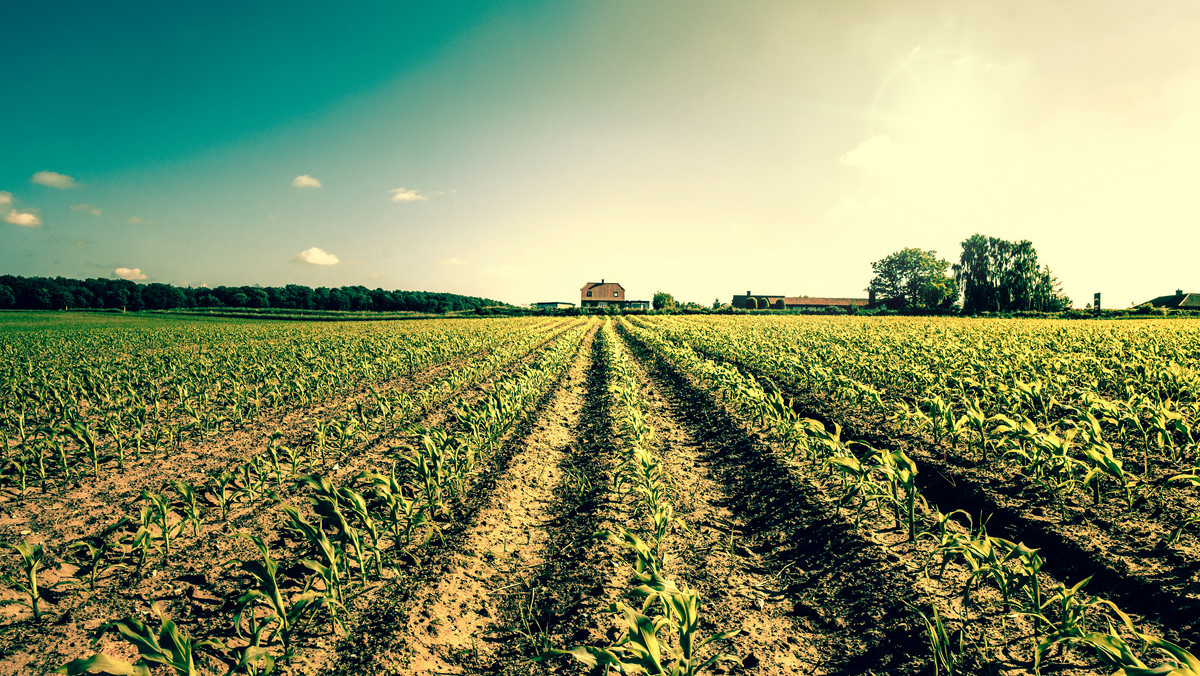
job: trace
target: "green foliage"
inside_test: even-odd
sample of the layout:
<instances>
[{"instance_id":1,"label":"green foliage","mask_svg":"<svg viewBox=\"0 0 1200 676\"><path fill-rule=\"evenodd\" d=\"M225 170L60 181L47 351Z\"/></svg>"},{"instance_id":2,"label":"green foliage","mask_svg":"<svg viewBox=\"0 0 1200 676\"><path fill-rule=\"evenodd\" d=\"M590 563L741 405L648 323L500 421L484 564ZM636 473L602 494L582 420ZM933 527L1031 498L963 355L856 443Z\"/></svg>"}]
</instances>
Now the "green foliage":
<instances>
[{"instance_id":1,"label":"green foliage","mask_svg":"<svg viewBox=\"0 0 1200 676\"><path fill-rule=\"evenodd\" d=\"M673 295L665 291L655 291L652 297L652 308L656 310L661 310L670 311L676 309L677 303Z\"/></svg>"},{"instance_id":2,"label":"green foliage","mask_svg":"<svg viewBox=\"0 0 1200 676\"><path fill-rule=\"evenodd\" d=\"M160 628L156 631L147 624L132 616L108 624L101 628L101 633L113 629L138 649L139 660L133 664L102 654L96 654L89 658L75 660L57 669L52 673L73 676L95 673L101 673L119 676L151 676L152 665L159 665L170 668L177 676L199 676L194 659L196 649L205 646L212 646L224 651L224 644L215 640L194 641L180 631L172 621L164 618L156 609L155 613L160 621Z\"/></svg>"},{"instance_id":3,"label":"green foliage","mask_svg":"<svg viewBox=\"0 0 1200 676\"><path fill-rule=\"evenodd\" d=\"M926 251L914 248L905 248L873 263L872 268L875 275L869 286L883 299L893 298L900 299L906 308L921 309L947 308L957 295L957 284L952 277L947 276L948 261L938 258L935 251Z\"/></svg>"},{"instance_id":4,"label":"green foliage","mask_svg":"<svg viewBox=\"0 0 1200 676\"><path fill-rule=\"evenodd\" d=\"M307 626L316 611L322 608L328 609L331 620L341 625L341 618L344 608L333 597L309 588L294 598L283 593L280 588L278 577L278 562L272 557L266 545L258 535L244 534L238 535L249 539L257 546L263 561L241 561L241 568L252 576L256 584L237 599L237 610L234 617L234 625L240 636L244 625L243 619L249 620L250 646L259 647L265 632L268 640L280 639L286 656L292 653L296 635ZM264 606L267 614L260 618L254 608Z\"/></svg>"},{"instance_id":5,"label":"green foliage","mask_svg":"<svg viewBox=\"0 0 1200 676\"><path fill-rule=\"evenodd\" d=\"M1061 292L1061 285L1052 275L1049 267L1039 267L1037 252L1028 240L1013 242L977 234L962 243L963 248L959 263L953 266L954 274L963 295L962 309L964 313L1029 311L1056 312L1069 308L1071 303Z\"/></svg>"},{"instance_id":6,"label":"green foliage","mask_svg":"<svg viewBox=\"0 0 1200 676\"><path fill-rule=\"evenodd\" d=\"M38 579L38 570L44 560L44 550L41 544L33 544L25 542L18 544L8 543L6 546L14 550L19 554L21 561L22 576L16 578L6 575L0 575L1 580L29 597L29 602L19 602L32 610L35 621L41 620L41 612L39 603L40 595Z\"/></svg>"}]
</instances>

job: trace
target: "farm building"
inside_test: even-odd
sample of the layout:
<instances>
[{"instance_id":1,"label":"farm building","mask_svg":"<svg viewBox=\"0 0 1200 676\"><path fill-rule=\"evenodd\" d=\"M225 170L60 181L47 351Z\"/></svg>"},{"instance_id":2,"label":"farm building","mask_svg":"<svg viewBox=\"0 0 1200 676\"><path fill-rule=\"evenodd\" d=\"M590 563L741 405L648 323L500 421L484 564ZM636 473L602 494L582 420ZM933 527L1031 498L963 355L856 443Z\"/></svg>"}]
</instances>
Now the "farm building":
<instances>
[{"instance_id":1,"label":"farm building","mask_svg":"<svg viewBox=\"0 0 1200 676\"><path fill-rule=\"evenodd\" d=\"M1200 293L1185 293L1181 290L1178 290L1172 295L1161 296L1145 302L1137 307L1151 306L1156 308L1173 309L1200 310Z\"/></svg>"},{"instance_id":2,"label":"farm building","mask_svg":"<svg viewBox=\"0 0 1200 676\"><path fill-rule=\"evenodd\" d=\"M626 300L625 295L625 289L618 283L608 283L603 279L599 282L588 282L581 289L581 307L611 307L625 309L650 309L650 301L640 300Z\"/></svg>"},{"instance_id":3,"label":"farm building","mask_svg":"<svg viewBox=\"0 0 1200 676\"><path fill-rule=\"evenodd\" d=\"M574 303L557 301L551 302L536 302L531 305L535 309L558 309L573 308L575 307Z\"/></svg>"},{"instance_id":4,"label":"farm building","mask_svg":"<svg viewBox=\"0 0 1200 676\"><path fill-rule=\"evenodd\" d=\"M731 304L733 308L750 309L765 309L788 310L819 309L830 307L848 309L852 304L861 308L871 307L877 304L873 290L868 298L839 298L789 297L780 295L762 294L753 294L748 290L745 295L734 295Z\"/></svg>"}]
</instances>

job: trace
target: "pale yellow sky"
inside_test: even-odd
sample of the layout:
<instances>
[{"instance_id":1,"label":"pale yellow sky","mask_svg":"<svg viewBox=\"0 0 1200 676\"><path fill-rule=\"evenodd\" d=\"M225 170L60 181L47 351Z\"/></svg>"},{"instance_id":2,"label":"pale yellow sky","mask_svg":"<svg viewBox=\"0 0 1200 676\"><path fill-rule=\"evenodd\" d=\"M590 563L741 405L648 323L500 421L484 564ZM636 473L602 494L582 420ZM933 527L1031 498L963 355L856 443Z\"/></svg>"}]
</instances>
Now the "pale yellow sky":
<instances>
[{"instance_id":1,"label":"pale yellow sky","mask_svg":"<svg viewBox=\"0 0 1200 676\"><path fill-rule=\"evenodd\" d=\"M932 249L953 262L972 233L1032 241L1078 306L1101 290L1106 307L1121 307L1182 288L1200 292L1196 187L1200 182L1200 2L853 0L753 2L507 2L465 13L435 7L402 16L331 15L355 40L328 44L324 24L302 21L280 32L270 10L232 25L215 17L204 38L216 51L201 59L173 29L165 33L161 77L82 26L73 36L41 35L43 54L83 50L97 73L31 58L16 64L13 87L29 93L37 82L58 82L37 91L38 110L11 107L0 113L3 209L15 214L0 231L0 271L26 275L105 276L118 267L142 269L148 280L187 284L346 284L460 292L511 301L574 300L586 281L617 280L637 299L661 289L706 304L746 291L856 297L868 285L871 262L906 246ZM54 172L74 182L66 189L29 181L36 172ZM111 88L111 106L96 98Z\"/></svg>"}]
</instances>

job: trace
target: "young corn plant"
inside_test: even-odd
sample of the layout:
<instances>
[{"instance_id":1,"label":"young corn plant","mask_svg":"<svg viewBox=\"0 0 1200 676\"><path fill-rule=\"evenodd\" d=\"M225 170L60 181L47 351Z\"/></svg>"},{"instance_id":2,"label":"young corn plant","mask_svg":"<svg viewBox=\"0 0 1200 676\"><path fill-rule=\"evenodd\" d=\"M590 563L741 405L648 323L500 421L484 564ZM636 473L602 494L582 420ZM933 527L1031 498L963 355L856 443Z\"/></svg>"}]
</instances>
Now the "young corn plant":
<instances>
[{"instance_id":1,"label":"young corn plant","mask_svg":"<svg viewBox=\"0 0 1200 676\"><path fill-rule=\"evenodd\" d=\"M302 478L301 483L314 488L314 493L309 499L315 512L321 520L320 529L332 531L337 542L337 550L344 563L343 567L349 569L348 564L351 554L354 558L362 586L366 587L368 563L373 563L377 575L379 575L381 554L378 546L379 532L374 520L367 510L364 498L359 493L348 488L336 488L327 478L317 475ZM364 531L370 536L371 543L365 542ZM360 529L353 521L361 522L365 528Z\"/></svg>"},{"instance_id":2,"label":"young corn plant","mask_svg":"<svg viewBox=\"0 0 1200 676\"><path fill-rule=\"evenodd\" d=\"M147 521L148 514L149 520L157 529L157 538L163 543L163 553L166 558L170 558L172 541L181 533L187 523L182 519L174 518L171 504L165 495L146 491L142 491L141 495L143 499L149 500L150 504L142 509L143 524ZM149 537L154 537L153 531Z\"/></svg>"},{"instance_id":3,"label":"young corn plant","mask_svg":"<svg viewBox=\"0 0 1200 676\"><path fill-rule=\"evenodd\" d=\"M83 541L75 543L71 548L77 550L82 550L83 556L80 560L82 572L87 575L90 589L95 591L98 578L111 572L126 568L124 563L106 563L110 560L108 556L111 545L107 540L100 539L98 546L90 541Z\"/></svg>"},{"instance_id":4,"label":"young corn plant","mask_svg":"<svg viewBox=\"0 0 1200 676\"><path fill-rule=\"evenodd\" d=\"M210 500L218 506L221 520L227 520L229 506L236 494L235 476L228 472L221 472L210 477L210 481L205 487Z\"/></svg>"},{"instance_id":5,"label":"young corn plant","mask_svg":"<svg viewBox=\"0 0 1200 676\"><path fill-rule=\"evenodd\" d=\"M250 647L260 647L265 633L267 641L281 640L285 657L292 655L295 637L311 622L317 610L324 608L329 609L330 619L344 629L341 618L343 608L332 598L320 592L308 590L294 598L287 597L280 589L278 577L278 562L271 556L268 548L259 536L240 532L239 536L249 539L257 546L263 561L241 561L241 568L252 576L256 585L242 594L237 601L237 610L234 616L234 627L242 637L243 619L248 616ZM254 610L261 606L266 606L266 615L260 619Z\"/></svg>"},{"instance_id":6,"label":"young corn plant","mask_svg":"<svg viewBox=\"0 0 1200 676\"><path fill-rule=\"evenodd\" d=\"M342 577L343 553L338 550L321 527L310 523L292 506L285 504L282 506L288 519L285 525L300 536L318 551L322 561L307 559L301 561L302 565L316 573L322 583L324 593L339 603L343 597L343 582Z\"/></svg>"},{"instance_id":7,"label":"young corn plant","mask_svg":"<svg viewBox=\"0 0 1200 676\"><path fill-rule=\"evenodd\" d=\"M1040 673L1041 663L1047 653L1056 646L1077 646L1089 648L1112 666L1118 667L1112 676L1200 676L1200 659L1182 647L1158 637L1138 631L1130 617L1111 602L1101 599L1083 602L1079 597L1079 592L1091 578L1087 578L1069 589L1064 586L1043 605L1042 612L1028 614L1050 631L1036 647L1034 658L1035 672ZM1089 629L1088 611L1104 608L1116 615L1127 632L1143 644L1135 650L1107 619L1104 632ZM1047 608L1057 606L1058 619L1054 622L1047 618ZM1152 665L1145 662L1152 652L1165 660Z\"/></svg>"},{"instance_id":8,"label":"young corn plant","mask_svg":"<svg viewBox=\"0 0 1200 676\"><path fill-rule=\"evenodd\" d=\"M79 443L91 465L93 477L98 478L100 474L100 463L102 459L98 438L90 426L85 422L75 421L64 428L64 432Z\"/></svg>"},{"instance_id":9,"label":"young corn plant","mask_svg":"<svg viewBox=\"0 0 1200 676\"><path fill-rule=\"evenodd\" d=\"M917 467L914 461L901 449L884 454L879 454L879 469L882 473L888 486L891 499L896 506L898 519L906 525L910 542L916 540L918 523L917 514L917 504L925 505L924 499L920 494L916 484Z\"/></svg>"},{"instance_id":10,"label":"young corn plant","mask_svg":"<svg viewBox=\"0 0 1200 676\"><path fill-rule=\"evenodd\" d=\"M185 522L191 522L193 535L198 537L198 526L202 523L203 518L198 501L198 495L195 487L185 482L176 480L170 482L179 495L179 499L173 502L172 506L182 514Z\"/></svg>"},{"instance_id":11,"label":"young corn plant","mask_svg":"<svg viewBox=\"0 0 1200 676\"><path fill-rule=\"evenodd\" d=\"M936 607L932 608L932 619L927 613L915 606L909 605L924 625L926 639L929 645L933 658L934 676L952 676L970 673L972 655L987 655L986 639L982 652L971 644L964 627L960 625L957 629L948 630Z\"/></svg>"},{"instance_id":12,"label":"young corn plant","mask_svg":"<svg viewBox=\"0 0 1200 676\"><path fill-rule=\"evenodd\" d=\"M607 610L622 614L624 621L624 634L611 647L580 646L570 650L551 649L534 659L542 660L552 655L570 656L586 665L617 669L621 673L635 673L662 674L672 676L696 676L718 662L742 663L736 656L723 653L705 655L705 649L713 643L728 640L739 634L740 630L722 631L703 638L699 635L700 613L700 596L685 586L679 587L669 580L653 575L635 592L646 596L639 610L620 601L612 604ZM662 614L648 614L652 609L661 610ZM677 645L671 645L671 636L677 637Z\"/></svg>"},{"instance_id":13,"label":"young corn plant","mask_svg":"<svg viewBox=\"0 0 1200 676\"><path fill-rule=\"evenodd\" d=\"M17 603L31 609L35 621L41 621L42 614L39 602L41 594L38 579L38 570L45 558L44 550L41 544L33 544L25 542L18 544L7 543L6 546L16 551L20 557L21 575L15 578L8 575L0 575L0 579L29 598L29 602L21 601Z\"/></svg>"},{"instance_id":14,"label":"young corn plant","mask_svg":"<svg viewBox=\"0 0 1200 676\"><path fill-rule=\"evenodd\" d=\"M423 529L426 533L422 543L428 542L435 533L441 538L441 532L427 516L416 499L405 495L405 488L396 479L393 466L393 472L387 475L372 473L363 473L360 478L368 482L367 492L382 506L382 517L390 534L392 546L399 550L407 550L411 544L414 533Z\"/></svg>"},{"instance_id":15,"label":"young corn plant","mask_svg":"<svg viewBox=\"0 0 1200 676\"><path fill-rule=\"evenodd\" d=\"M219 641L210 639L195 641L178 629L174 622L165 618L154 609L161 625L157 631L139 619L131 616L105 625L101 628L101 633L115 629L126 641L137 647L139 659L136 663L131 663L99 653L87 658L75 660L52 672L72 676L100 673L124 676L151 676L153 665L165 666L178 676L200 676L195 663L195 650L208 645L223 653L227 648Z\"/></svg>"}]
</instances>

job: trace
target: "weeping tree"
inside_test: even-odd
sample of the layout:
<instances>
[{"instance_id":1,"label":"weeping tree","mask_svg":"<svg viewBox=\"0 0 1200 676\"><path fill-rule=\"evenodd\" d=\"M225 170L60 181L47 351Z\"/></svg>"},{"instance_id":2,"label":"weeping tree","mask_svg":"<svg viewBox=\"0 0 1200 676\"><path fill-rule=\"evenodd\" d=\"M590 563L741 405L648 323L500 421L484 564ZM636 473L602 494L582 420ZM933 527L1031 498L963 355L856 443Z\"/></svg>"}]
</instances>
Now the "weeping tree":
<instances>
[{"instance_id":1,"label":"weeping tree","mask_svg":"<svg viewBox=\"0 0 1200 676\"><path fill-rule=\"evenodd\" d=\"M963 250L959 263L953 266L954 274L962 293L963 313L1023 311L1027 310L1048 312L1059 311L1070 307L1070 300L1061 292L1061 283L1052 275L1049 266L1039 266L1036 250L1028 239L1016 242L976 234L962 243Z\"/></svg>"}]
</instances>

